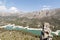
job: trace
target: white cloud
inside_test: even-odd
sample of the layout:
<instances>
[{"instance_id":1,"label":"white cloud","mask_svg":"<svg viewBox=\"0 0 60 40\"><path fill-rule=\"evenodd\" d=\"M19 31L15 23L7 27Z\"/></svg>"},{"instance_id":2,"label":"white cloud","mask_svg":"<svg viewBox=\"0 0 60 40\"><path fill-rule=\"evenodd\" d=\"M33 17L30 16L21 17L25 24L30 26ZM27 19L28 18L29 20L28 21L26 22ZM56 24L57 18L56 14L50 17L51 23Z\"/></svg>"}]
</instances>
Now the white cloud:
<instances>
[{"instance_id":1,"label":"white cloud","mask_svg":"<svg viewBox=\"0 0 60 40\"><path fill-rule=\"evenodd\" d=\"M18 12L18 9L16 7L12 7L8 9L10 10L8 11L13 12Z\"/></svg>"},{"instance_id":2,"label":"white cloud","mask_svg":"<svg viewBox=\"0 0 60 40\"><path fill-rule=\"evenodd\" d=\"M0 11L4 11L13 12L18 12L18 9L16 7L12 7L8 8L4 5L4 1L2 0L0 0Z\"/></svg>"},{"instance_id":3,"label":"white cloud","mask_svg":"<svg viewBox=\"0 0 60 40\"><path fill-rule=\"evenodd\" d=\"M52 6L44 5L42 6L45 7L50 7Z\"/></svg>"},{"instance_id":4,"label":"white cloud","mask_svg":"<svg viewBox=\"0 0 60 40\"><path fill-rule=\"evenodd\" d=\"M6 6L0 6L0 11L6 11L7 10Z\"/></svg>"},{"instance_id":5,"label":"white cloud","mask_svg":"<svg viewBox=\"0 0 60 40\"><path fill-rule=\"evenodd\" d=\"M47 10L51 9L51 6L45 5L41 6L43 7L42 10Z\"/></svg>"},{"instance_id":6,"label":"white cloud","mask_svg":"<svg viewBox=\"0 0 60 40\"><path fill-rule=\"evenodd\" d=\"M9 12L13 12L11 13L19 12L19 10L15 7L10 7L9 9L5 6L1 6L0 4L0 11L2 11L6 12L4 11Z\"/></svg>"},{"instance_id":7,"label":"white cloud","mask_svg":"<svg viewBox=\"0 0 60 40\"><path fill-rule=\"evenodd\" d=\"M0 11L4 11L7 10L6 6L3 5L4 2L1 0L0 1Z\"/></svg>"},{"instance_id":8,"label":"white cloud","mask_svg":"<svg viewBox=\"0 0 60 40\"><path fill-rule=\"evenodd\" d=\"M51 8L42 8L42 10L49 10Z\"/></svg>"}]
</instances>

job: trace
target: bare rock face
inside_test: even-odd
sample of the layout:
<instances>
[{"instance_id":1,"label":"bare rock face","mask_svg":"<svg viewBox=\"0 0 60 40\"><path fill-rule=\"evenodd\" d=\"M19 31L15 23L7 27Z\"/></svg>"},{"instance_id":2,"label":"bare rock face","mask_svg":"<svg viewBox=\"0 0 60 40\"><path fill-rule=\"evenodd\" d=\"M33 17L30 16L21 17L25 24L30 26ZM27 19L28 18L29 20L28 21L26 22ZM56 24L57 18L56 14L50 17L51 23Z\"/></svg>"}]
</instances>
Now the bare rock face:
<instances>
[{"instance_id":1,"label":"bare rock face","mask_svg":"<svg viewBox=\"0 0 60 40\"><path fill-rule=\"evenodd\" d=\"M19 12L14 13L16 12L13 13L9 12L1 12L0 10L0 16L14 16L23 17L32 18L36 18L41 19L42 18L49 17L60 18L60 8L56 8L56 9L44 10L37 11L29 12L22 12L21 11Z\"/></svg>"},{"instance_id":2,"label":"bare rock face","mask_svg":"<svg viewBox=\"0 0 60 40\"><path fill-rule=\"evenodd\" d=\"M44 10L36 11L24 13L19 17L23 16L21 17L33 18L40 18L38 19L46 17L52 17L50 16L55 17L57 17L55 18L60 17L59 14L60 16L60 9L51 9L49 10Z\"/></svg>"}]
</instances>

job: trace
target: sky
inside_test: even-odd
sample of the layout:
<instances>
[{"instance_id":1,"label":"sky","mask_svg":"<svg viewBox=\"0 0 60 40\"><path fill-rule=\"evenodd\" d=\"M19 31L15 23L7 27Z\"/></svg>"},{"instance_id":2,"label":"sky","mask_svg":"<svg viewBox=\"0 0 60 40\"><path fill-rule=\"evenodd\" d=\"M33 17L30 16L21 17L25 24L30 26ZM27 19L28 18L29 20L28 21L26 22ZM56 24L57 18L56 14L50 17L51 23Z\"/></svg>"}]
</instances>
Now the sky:
<instances>
[{"instance_id":1,"label":"sky","mask_svg":"<svg viewBox=\"0 0 60 40\"><path fill-rule=\"evenodd\" d=\"M46 9L55 8L60 8L60 0L0 0L0 10L9 11L7 10L16 12L19 11L23 11L27 12L34 11L38 11L42 9Z\"/></svg>"}]
</instances>

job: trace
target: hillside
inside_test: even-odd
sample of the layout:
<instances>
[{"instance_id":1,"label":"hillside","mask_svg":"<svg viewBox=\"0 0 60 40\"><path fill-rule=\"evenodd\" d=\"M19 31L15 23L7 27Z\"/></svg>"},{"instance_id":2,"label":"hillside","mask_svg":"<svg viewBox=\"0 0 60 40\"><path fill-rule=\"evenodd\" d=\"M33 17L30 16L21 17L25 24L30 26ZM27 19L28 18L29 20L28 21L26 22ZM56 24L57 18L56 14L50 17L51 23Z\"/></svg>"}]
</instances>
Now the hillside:
<instances>
[{"instance_id":1,"label":"hillside","mask_svg":"<svg viewBox=\"0 0 60 40\"><path fill-rule=\"evenodd\" d=\"M0 29L0 40L40 40L40 37L33 35L32 35L29 33L24 32L24 31L12 30ZM54 35L53 40L59 40L60 38L60 36L55 36Z\"/></svg>"},{"instance_id":2,"label":"hillside","mask_svg":"<svg viewBox=\"0 0 60 40\"><path fill-rule=\"evenodd\" d=\"M36 37L28 33L23 32L23 31L11 30L0 29L0 40L39 40L39 37Z\"/></svg>"},{"instance_id":3,"label":"hillside","mask_svg":"<svg viewBox=\"0 0 60 40\"><path fill-rule=\"evenodd\" d=\"M6 15L2 16L1 14L3 13L0 13L1 17L0 15L0 26L2 26L10 23L13 24L20 25L21 26L25 26L23 27L28 26L34 28L38 28L42 27L42 23L46 22L50 23L53 30L57 30L60 29L59 25L60 27L60 8L55 8L57 9L44 10L36 11L24 13L24 12L17 13L13 13L13 14L8 13L6 17ZM54 27L56 29L53 29L53 25ZM8 15L9 14L11 15Z\"/></svg>"}]
</instances>

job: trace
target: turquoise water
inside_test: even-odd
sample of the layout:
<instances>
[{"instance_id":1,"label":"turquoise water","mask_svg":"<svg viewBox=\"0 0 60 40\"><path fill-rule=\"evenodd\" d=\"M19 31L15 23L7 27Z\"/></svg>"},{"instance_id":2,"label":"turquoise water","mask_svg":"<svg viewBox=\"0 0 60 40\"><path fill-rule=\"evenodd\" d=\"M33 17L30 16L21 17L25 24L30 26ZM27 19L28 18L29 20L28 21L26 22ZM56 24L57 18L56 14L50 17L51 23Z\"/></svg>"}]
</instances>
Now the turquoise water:
<instances>
[{"instance_id":1,"label":"turquoise water","mask_svg":"<svg viewBox=\"0 0 60 40\"><path fill-rule=\"evenodd\" d=\"M8 26L4 29L12 30L13 28L13 26Z\"/></svg>"},{"instance_id":2,"label":"turquoise water","mask_svg":"<svg viewBox=\"0 0 60 40\"><path fill-rule=\"evenodd\" d=\"M13 29L13 27L12 26L8 26L4 29L11 30L22 30L26 32L29 32L35 35L40 35L41 33L41 31L39 30L30 30L19 28L17 27Z\"/></svg>"},{"instance_id":3,"label":"turquoise water","mask_svg":"<svg viewBox=\"0 0 60 40\"><path fill-rule=\"evenodd\" d=\"M60 37L60 32L58 33L59 35Z\"/></svg>"},{"instance_id":4,"label":"turquoise water","mask_svg":"<svg viewBox=\"0 0 60 40\"><path fill-rule=\"evenodd\" d=\"M31 30L19 28L17 27L13 29L13 26L8 26L4 29L11 30L22 30L26 32L29 32L35 35L41 35L41 30ZM52 33L50 34L54 35L56 34ZM59 35L60 37L60 32L58 33Z\"/></svg>"},{"instance_id":5,"label":"turquoise water","mask_svg":"<svg viewBox=\"0 0 60 40\"><path fill-rule=\"evenodd\" d=\"M41 30L30 30L24 29L24 31L29 32L36 35L40 35L41 34Z\"/></svg>"}]
</instances>

